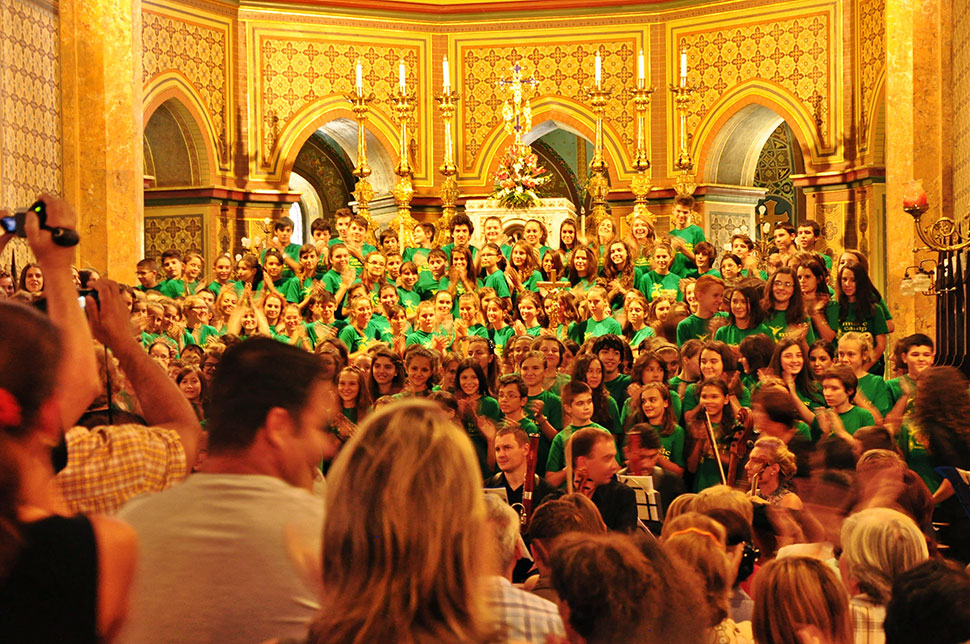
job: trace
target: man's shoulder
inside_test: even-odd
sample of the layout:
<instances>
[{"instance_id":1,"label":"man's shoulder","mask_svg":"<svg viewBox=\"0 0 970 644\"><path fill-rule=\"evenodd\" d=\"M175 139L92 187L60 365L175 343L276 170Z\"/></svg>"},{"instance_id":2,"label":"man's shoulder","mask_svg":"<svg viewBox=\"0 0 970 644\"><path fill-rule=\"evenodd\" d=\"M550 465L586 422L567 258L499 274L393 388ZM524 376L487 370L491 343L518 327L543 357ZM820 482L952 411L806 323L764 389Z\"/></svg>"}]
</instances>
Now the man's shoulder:
<instances>
[{"instance_id":1,"label":"man's shoulder","mask_svg":"<svg viewBox=\"0 0 970 644\"><path fill-rule=\"evenodd\" d=\"M500 604L539 614L554 620L561 620L558 609L554 603L539 596L516 587L503 578L494 577L489 579L492 592L490 599L491 604Z\"/></svg>"},{"instance_id":2,"label":"man's shoulder","mask_svg":"<svg viewBox=\"0 0 970 644\"><path fill-rule=\"evenodd\" d=\"M492 488L503 487L506 485L505 477L503 472L498 472L498 473L490 477L484 481L484 487L488 488Z\"/></svg>"}]
</instances>

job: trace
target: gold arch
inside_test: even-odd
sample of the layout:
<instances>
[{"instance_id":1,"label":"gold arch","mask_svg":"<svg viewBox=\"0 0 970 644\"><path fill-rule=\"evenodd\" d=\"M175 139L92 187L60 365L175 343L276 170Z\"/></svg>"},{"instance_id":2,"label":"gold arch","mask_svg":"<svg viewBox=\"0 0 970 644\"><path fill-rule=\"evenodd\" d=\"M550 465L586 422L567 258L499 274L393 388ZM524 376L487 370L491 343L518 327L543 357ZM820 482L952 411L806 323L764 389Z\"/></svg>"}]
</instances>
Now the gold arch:
<instances>
[{"instance_id":1,"label":"gold arch","mask_svg":"<svg viewBox=\"0 0 970 644\"><path fill-rule=\"evenodd\" d=\"M590 141L594 141L596 117L590 109L582 103L565 97L545 96L532 102L532 116L533 126L550 120L559 122L574 128ZM505 142L513 138L505 133L503 124L499 124L492 129L484 141L475 163L463 182L487 182L489 174L497 168ZM607 159L611 179L615 184L620 178L630 176L628 158L620 141L620 135L611 125L609 120L604 117L604 154Z\"/></svg>"},{"instance_id":2,"label":"gold arch","mask_svg":"<svg viewBox=\"0 0 970 644\"><path fill-rule=\"evenodd\" d=\"M161 105L172 99L176 99L191 117L198 131L205 154L206 169L209 181L213 180L217 169L222 173L228 172L228 153L224 161L216 146L218 135L205 105L191 81L179 72L173 70L157 76L146 86L143 95L143 124L147 124L150 118ZM226 143L228 152L229 140Z\"/></svg>"},{"instance_id":3,"label":"gold arch","mask_svg":"<svg viewBox=\"0 0 970 644\"><path fill-rule=\"evenodd\" d=\"M281 181L288 176L303 145L312 133L325 124L340 118L346 118L353 121L355 117L346 98L340 95L331 95L317 101L306 104L285 124L273 149L269 168L263 168L261 173L270 181ZM381 110L371 108L365 129L376 137L385 149L393 154L400 154L396 144L398 135L397 124ZM253 144L259 145L258 141Z\"/></svg>"},{"instance_id":4,"label":"gold arch","mask_svg":"<svg viewBox=\"0 0 970 644\"><path fill-rule=\"evenodd\" d=\"M867 154L874 149L873 138L876 132L877 122L878 119L877 114L879 107L885 100L885 88L887 77L887 71L886 66L883 66L877 78L873 87L872 97L870 104L861 108L866 112L866 122L868 125L868 131L864 133L866 145L865 150Z\"/></svg>"},{"instance_id":5,"label":"gold arch","mask_svg":"<svg viewBox=\"0 0 970 644\"><path fill-rule=\"evenodd\" d=\"M823 163L823 147L818 135L818 130L813 118L799 99L783 87L766 81L750 80L737 86L723 95L710 109L697 127L691 149L691 153L697 161L697 176L705 176L708 154L720 130L728 120L743 108L755 104L771 109L788 123L802 151L803 156L814 164ZM667 160L672 174L673 170L673 156L677 151L671 147Z\"/></svg>"}]
</instances>

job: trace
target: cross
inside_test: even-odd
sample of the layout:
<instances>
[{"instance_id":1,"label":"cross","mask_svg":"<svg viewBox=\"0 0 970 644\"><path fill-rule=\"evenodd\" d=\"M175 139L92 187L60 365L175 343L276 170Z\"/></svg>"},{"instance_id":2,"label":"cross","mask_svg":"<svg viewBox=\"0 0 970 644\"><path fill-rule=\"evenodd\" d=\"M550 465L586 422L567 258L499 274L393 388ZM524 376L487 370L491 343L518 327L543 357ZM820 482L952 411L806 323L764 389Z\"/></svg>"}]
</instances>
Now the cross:
<instances>
[{"instance_id":1,"label":"cross","mask_svg":"<svg viewBox=\"0 0 970 644\"><path fill-rule=\"evenodd\" d=\"M503 107L503 115L506 133L515 135L515 145L522 145L522 135L531 130L531 107L528 99L523 103L523 85L530 85L536 88L539 82L533 78L522 80L523 67L517 61L511 68L512 73L511 80L502 79L498 80L498 86L511 91L511 96L507 98Z\"/></svg>"}]
</instances>

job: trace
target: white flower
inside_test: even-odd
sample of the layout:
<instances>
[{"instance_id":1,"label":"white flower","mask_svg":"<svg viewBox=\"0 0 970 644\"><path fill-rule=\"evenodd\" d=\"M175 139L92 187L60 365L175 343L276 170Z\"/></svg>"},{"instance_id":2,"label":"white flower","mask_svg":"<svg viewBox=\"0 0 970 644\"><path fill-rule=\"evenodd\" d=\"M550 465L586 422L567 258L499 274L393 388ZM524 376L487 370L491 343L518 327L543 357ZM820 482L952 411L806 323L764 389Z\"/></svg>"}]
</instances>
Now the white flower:
<instances>
[{"instance_id":1,"label":"white flower","mask_svg":"<svg viewBox=\"0 0 970 644\"><path fill-rule=\"evenodd\" d=\"M271 219L269 217L265 217L263 221L266 226L267 224L267 226L271 223Z\"/></svg>"},{"instance_id":2,"label":"white flower","mask_svg":"<svg viewBox=\"0 0 970 644\"><path fill-rule=\"evenodd\" d=\"M244 236L241 240L241 244L243 248L247 248L248 250L251 246L251 242L252 243L250 239Z\"/></svg>"},{"instance_id":3,"label":"white flower","mask_svg":"<svg viewBox=\"0 0 970 644\"><path fill-rule=\"evenodd\" d=\"M237 262L241 260L242 259L242 255L240 254L236 254L235 258Z\"/></svg>"}]
</instances>

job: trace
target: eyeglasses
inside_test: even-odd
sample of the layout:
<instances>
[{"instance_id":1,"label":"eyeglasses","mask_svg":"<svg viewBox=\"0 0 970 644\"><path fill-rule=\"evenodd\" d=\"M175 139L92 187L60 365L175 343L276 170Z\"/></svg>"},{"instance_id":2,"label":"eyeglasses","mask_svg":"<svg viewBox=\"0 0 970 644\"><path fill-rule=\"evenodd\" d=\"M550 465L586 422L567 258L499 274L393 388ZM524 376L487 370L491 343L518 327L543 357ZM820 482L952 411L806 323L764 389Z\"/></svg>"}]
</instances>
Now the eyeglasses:
<instances>
[{"instance_id":1,"label":"eyeglasses","mask_svg":"<svg viewBox=\"0 0 970 644\"><path fill-rule=\"evenodd\" d=\"M218 367L218 363L206 362L207 363L203 363L202 368L204 370L214 370Z\"/></svg>"}]
</instances>

